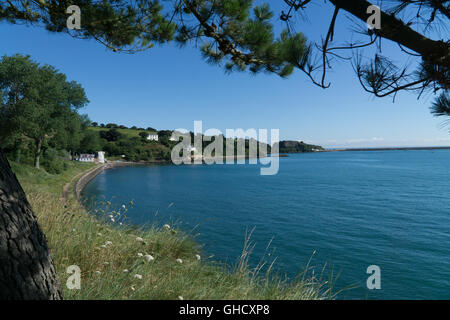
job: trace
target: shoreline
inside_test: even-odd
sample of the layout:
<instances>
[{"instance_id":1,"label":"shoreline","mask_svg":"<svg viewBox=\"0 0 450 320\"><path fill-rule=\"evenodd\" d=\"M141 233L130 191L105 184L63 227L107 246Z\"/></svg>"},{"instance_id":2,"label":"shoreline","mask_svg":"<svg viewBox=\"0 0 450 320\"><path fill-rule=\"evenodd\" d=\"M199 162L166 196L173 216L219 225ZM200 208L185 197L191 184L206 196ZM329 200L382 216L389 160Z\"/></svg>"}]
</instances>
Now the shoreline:
<instances>
[{"instance_id":1,"label":"shoreline","mask_svg":"<svg viewBox=\"0 0 450 320\"><path fill-rule=\"evenodd\" d=\"M120 162L108 162L104 164L99 165L83 173L73 184L73 190L75 198L81 204L81 194L83 190L87 185L91 181L98 175L102 172L106 170L120 167L149 165L154 164L172 164L172 161L162 160L153 160L155 161L137 162L124 161ZM234 156L233 159L236 160L247 159L251 159L247 156ZM209 158L202 158L202 165L205 160L212 160ZM224 156L224 162L232 157ZM191 157L191 161L195 160L194 157ZM63 191L63 194L68 193ZM191 164L195 164L193 161ZM256 158L261 158L260 156Z\"/></svg>"},{"instance_id":2,"label":"shoreline","mask_svg":"<svg viewBox=\"0 0 450 320\"><path fill-rule=\"evenodd\" d=\"M81 194L83 190L87 185L91 181L98 175L103 171L119 167L134 166L141 165L145 165L159 163L166 163L166 161L156 161L154 162L109 162L95 167L82 174L81 177L76 180L73 185L73 190L75 199L81 204Z\"/></svg>"},{"instance_id":3,"label":"shoreline","mask_svg":"<svg viewBox=\"0 0 450 320\"><path fill-rule=\"evenodd\" d=\"M73 191L76 200L81 203L81 194L86 185L98 175L105 170L121 167L142 165L159 164L168 164L172 163L171 161L161 160L153 160L155 161L137 162L110 162L97 166L82 174L73 184ZM450 147L441 147L410 147L376 148L366 148L344 149L329 149L313 152L305 152L308 153L320 153L339 152L362 151L404 151L427 150L449 150ZM224 156L224 162L230 159L231 157L235 160L250 159L248 156ZM275 157L289 157L289 154L298 154L296 153L285 153L273 155L269 154L264 157L255 157L258 158ZM205 160L211 160L215 158L201 158L203 164ZM64 191L63 194L67 195L68 191ZM196 160L192 156L190 160Z\"/></svg>"}]
</instances>

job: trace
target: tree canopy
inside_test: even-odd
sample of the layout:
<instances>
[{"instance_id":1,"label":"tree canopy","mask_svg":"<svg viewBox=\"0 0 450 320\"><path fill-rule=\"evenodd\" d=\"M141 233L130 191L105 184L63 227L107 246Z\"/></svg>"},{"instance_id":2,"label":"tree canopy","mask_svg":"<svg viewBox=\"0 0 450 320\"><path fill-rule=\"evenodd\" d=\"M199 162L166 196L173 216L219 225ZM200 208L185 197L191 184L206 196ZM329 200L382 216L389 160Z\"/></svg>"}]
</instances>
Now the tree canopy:
<instances>
[{"instance_id":1,"label":"tree canopy","mask_svg":"<svg viewBox=\"0 0 450 320\"><path fill-rule=\"evenodd\" d=\"M52 32L66 32L75 37L87 39L94 39L113 50L127 50L132 51L145 49L151 47L156 43L163 43L172 39L177 26L170 22L162 13L162 6L158 1L136 0L106 0L102 1L94 0L9 0L0 2L0 19L16 24L28 24L41 26ZM82 13L81 30L70 30L67 26L67 20L69 16L66 11L72 5L78 6Z\"/></svg>"},{"instance_id":2,"label":"tree canopy","mask_svg":"<svg viewBox=\"0 0 450 320\"><path fill-rule=\"evenodd\" d=\"M448 91L450 84L450 45L448 39L448 20L450 16L450 0L394 0L381 2L360 0L331 0L325 1L330 9L329 27L321 42L317 43L307 40L307 35L295 31L298 27L294 21L294 15L299 15L300 20L308 15L308 8L320 1L316 0L284 0L286 9L276 15L272 13L267 5L256 6L254 1L226 1L201 0L197 1L179 1L177 8L182 23L178 30L177 40L183 42L200 38L205 39L201 48L207 61L218 63L224 61L227 70L249 70L253 72L266 71L286 76L296 70L303 72L316 85L325 89L332 85L327 82L327 73L338 60L351 63L363 89L377 97L395 97L399 91L412 91L420 98L426 91L438 95L430 110L436 115L450 115L450 108ZM350 16L351 30L347 36L348 41L341 43L335 43L336 23L342 23L337 17L344 13ZM386 39L398 45L398 51L405 56L403 66L394 63L391 57L383 55L382 44ZM384 5L380 13L380 29L369 28L367 24L371 15L369 7L379 3ZM285 22L287 27L277 35L273 32L273 16ZM187 24L188 16L194 17L194 22ZM440 33L447 35L446 39L440 39Z\"/></svg>"},{"instance_id":3,"label":"tree canopy","mask_svg":"<svg viewBox=\"0 0 450 320\"><path fill-rule=\"evenodd\" d=\"M73 81L67 81L66 76L49 65L41 66L33 61L27 56L16 55L10 57L4 56L0 62L0 123L2 128L0 137L4 140L10 137L23 137L30 140L34 143L35 167L39 169L41 153L46 144L50 142L68 149L73 148L81 141L81 128L88 123L88 119L79 116L77 110L87 104L88 100L81 85Z\"/></svg>"},{"instance_id":4,"label":"tree canopy","mask_svg":"<svg viewBox=\"0 0 450 320\"><path fill-rule=\"evenodd\" d=\"M324 16L329 15L329 28L319 43L308 40L308 35L295 31L298 27L295 22L309 16L309 8L320 0L283 0L285 9L280 12L273 12L266 3L257 5L255 0L175 0L162 2L146 0L105 0L101 1L87 0L10 0L0 4L0 20L6 20L12 23L26 23L45 26L50 31L67 32L76 37L95 39L114 51L124 51L133 52L150 48L155 44L174 40L183 45L191 42L200 47L204 57L208 62L224 65L227 71L246 70L253 72L265 71L286 77L296 70L303 72L313 83L322 88L327 88L331 85L327 80L327 74L337 60L351 62L363 89L377 97L396 96L399 91L413 91L419 98L427 91L437 96L430 110L436 115L450 115L450 107L448 91L450 83L450 46L448 38L442 38L441 33L448 36L448 20L450 16L450 0L400 0L378 1L354 0L325 0ZM405 65L401 66L393 62L391 57L383 56L382 43L386 40L393 41L405 57ZM69 30L66 25L67 15L66 10L69 5L79 5L82 15L81 30ZM337 18L343 14L350 16L350 31L345 42L335 43L336 24L343 22ZM371 14L368 8L377 4L382 6L380 13L381 28L368 28L367 22ZM275 31L274 24L280 20L287 24L282 31Z\"/></svg>"}]
</instances>

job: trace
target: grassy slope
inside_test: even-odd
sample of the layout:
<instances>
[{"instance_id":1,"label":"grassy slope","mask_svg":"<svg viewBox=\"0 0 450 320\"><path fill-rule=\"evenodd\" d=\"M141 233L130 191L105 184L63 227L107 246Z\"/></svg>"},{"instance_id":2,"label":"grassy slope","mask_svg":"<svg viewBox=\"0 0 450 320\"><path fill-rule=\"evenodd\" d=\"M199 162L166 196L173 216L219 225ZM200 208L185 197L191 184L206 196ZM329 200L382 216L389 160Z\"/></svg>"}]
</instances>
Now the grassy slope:
<instances>
[{"instance_id":1,"label":"grassy slope","mask_svg":"<svg viewBox=\"0 0 450 320\"><path fill-rule=\"evenodd\" d=\"M26 192L29 200L47 237L63 290L66 299L178 299L182 297L186 299L316 299L329 297L325 281L302 277L294 283L287 283L273 276L261 275L247 266L245 249L241 260L232 271L221 264L202 258L198 261L197 254L201 255L198 249L198 244L190 237L178 231L153 227L145 231L130 226L118 228L108 224L104 224L89 214L71 197L65 204L60 198L63 186L72 180L78 174L90 168L92 164L70 164L70 169L61 175L53 175L25 166L12 163L13 168ZM81 290L68 290L65 284L69 276L66 272L66 268L71 265L78 265L82 271ZM153 256L155 260L148 262L140 254ZM117 212L112 211L105 214L118 216ZM144 242L138 241L137 237L143 238ZM107 240L112 243L105 246ZM135 275L142 275L141 280ZM181 258L182 264L176 261Z\"/></svg>"},{"instance_id":2,"label":"grassy slope","mask_svg":"<svg viewBox=\"0 0 450 320\"><path fill-rule=\"evenodd\" d=\"M148 132L145 130L127 129L123 129L117 128L117 131L122 134L130 138L133 137L140 137L139 134L141 132ZM93 127L89 127L89 130L100 132L98 131L106 131L110 130L109 128Z\"/></svg>"},{"instance_id":3,"label":"grassy slope","mask_svg":"<svg viewBox=\"0 0 450 320\"><path fill-rule=\"evenodd\" d=\"M153 134L157 132L152 132L144 130L128 129L123 129L117 128L116 130L120 133L124 135L125 137L130 138L136 137L140 138L139 133L141 132L145 132ZM145 145L147 149L148 148L150 149L154 152L157 153L161 151L161 150L166 152L169 151L170 153L170 149L156 141L150 141L150 143ZM90 127L87 129L98 132L101 131L106 131L111 130L108 128L94 127ZM123 158L119 156L114 156L108 155L107 158L112 161L119 160L123 160Z\"/></svg>"}]
</instances>

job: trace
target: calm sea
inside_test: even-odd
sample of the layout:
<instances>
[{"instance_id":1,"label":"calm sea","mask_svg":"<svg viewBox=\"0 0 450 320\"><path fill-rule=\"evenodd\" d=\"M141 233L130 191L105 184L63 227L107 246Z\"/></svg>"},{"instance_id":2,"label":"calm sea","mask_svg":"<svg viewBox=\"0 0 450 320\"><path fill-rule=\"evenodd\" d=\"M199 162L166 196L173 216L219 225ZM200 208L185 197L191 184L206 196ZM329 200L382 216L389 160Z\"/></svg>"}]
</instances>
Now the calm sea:
<instances>
[{"instance_id":1,"label":"calm sea","mask_svg":"<svg viewBox=\"0 0 450 320\"><path fill-rule=\"evenodd\" d=\"M205 255L232 264L236 262L243 248L246 231L254 230L251 238L255 244L252 263L257 263L263 256L269 262L276 258L276 269L290 277L295 277L307 264L310 259L317 275L325 265L326 272L340 275L335 282L336 290L351 285L357 288L340 293L339 299L450 299L450 150L430 151L384 151L317 153L291 155L287 158L280 158L280 172L273 176L261 176L259 165L161 165L118 168L102 172L84 189L84 197L91 199L103 196L117 206L135 201L127 214L129 223L138 224L177 222L182 229L196 235ZM369 290L365 284L369 276L366 272L369 265L378 265L381 271L381 290Z\"/></svg>"}]
</instances>

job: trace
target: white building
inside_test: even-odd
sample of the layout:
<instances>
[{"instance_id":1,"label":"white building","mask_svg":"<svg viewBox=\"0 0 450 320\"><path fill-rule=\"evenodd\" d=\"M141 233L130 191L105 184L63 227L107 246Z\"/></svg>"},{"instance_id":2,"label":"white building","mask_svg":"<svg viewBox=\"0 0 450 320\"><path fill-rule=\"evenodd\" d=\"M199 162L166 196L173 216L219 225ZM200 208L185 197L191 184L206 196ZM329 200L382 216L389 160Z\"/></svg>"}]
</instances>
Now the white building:
<instances>
[{"instance_id":1,"label":"white building","mask_svg":"<svg viewBox=\"0 0 450 320\"><path fill-rule=\"evenodd\" d=\"M158 134L150 134L147 136L147 140L154 141L158 141Z\"/></svg>"},{"instance_id":2,"label":"white building","mask_svg":"<svg viewBox=\"0 0 450 320\"><path fill-rule=\"evenodd\" d=\"M95 158L95 154L80 154L79 159L78 157L78 161L83 162L94 162Z\"/></svg>"},{"instance_id":3,"label":"white building","mask_svg":"<svg viewBox=\"0 0 450 320\"><path fill-rule=\"evenodd\" d=\"M106 161L105 157L105 153L104 151L101 151L97 152L97 159L95 155L96 154L80 154L75 160L82 162L91 162L105 163Z\"/></svg>"},{"instance_id":4,"label":"white building","mask_svg":"<svg viewBox=\"0 0 450 320\"><path fill-rule=\"evenodd\" d=\"M105 152L103 151L99 151L98 154L98 162L101 163L105 163Z\"/></svg>"}]
</instances>

